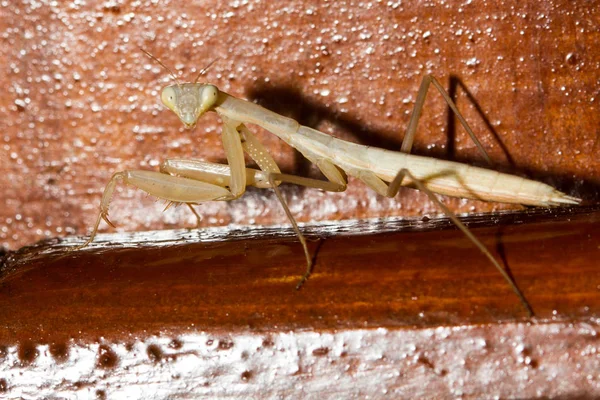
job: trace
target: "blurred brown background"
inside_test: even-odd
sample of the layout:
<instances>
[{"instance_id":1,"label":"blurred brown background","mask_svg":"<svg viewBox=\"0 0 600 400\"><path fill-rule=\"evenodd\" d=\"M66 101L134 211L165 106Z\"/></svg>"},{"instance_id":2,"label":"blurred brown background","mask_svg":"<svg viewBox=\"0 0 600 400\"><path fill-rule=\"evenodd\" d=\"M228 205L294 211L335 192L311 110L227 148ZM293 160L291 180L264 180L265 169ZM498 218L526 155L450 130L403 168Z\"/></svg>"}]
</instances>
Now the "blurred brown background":
<instances>
[{"instance_id":1,"label":"blurred brown background","mask_svg":"<svg viewBox=\"0 0 600 400\"><path fill-rule=\"evenodd\" d=\"M12 250L42 238L87 233L94 220L101 194L112 172L127 169L155 169L166 157L190 157L224 162L218 117L208 114L194 131L184 131L179 121L159 103L159 90L171 82L167 73L138 50L142 46L176 71L180 80L190 80L213 59L219 58L205 78L233 95L253 100L323 131L348 140L398 150L424 73L433 73L453 95L464 114L500 168L531 176L593 203L600 199L600 135L598 105L600 94L600 23L598 1L555 0L542 2L440 2L418 1L354 3L304 1L280 2L236 1L171 2L153 1L132 2L106 1L0 4L0 76L4 95L0 97L0 172L2 188L0 214L0 244ZM347 192L336 195L289 187L284 190L293 212L300 221L440 213L423 194L406 189L394 200L382 198L353 180ZM482 164L474 146L437 93L430 92L414 149L419 154ZM184 206L162 213L163 204L130 187L117 191L110 215L120 229L129 231L192 226L195 218ZM240 201L200 205L204 225L288 223L271 191L250 190ZM286 172L313 173L311 167L272 134L260 132L261 138ZM454 211L465 212L493 210L507 206L455 199L448 201Z\"/></svg>"}]
</instances>

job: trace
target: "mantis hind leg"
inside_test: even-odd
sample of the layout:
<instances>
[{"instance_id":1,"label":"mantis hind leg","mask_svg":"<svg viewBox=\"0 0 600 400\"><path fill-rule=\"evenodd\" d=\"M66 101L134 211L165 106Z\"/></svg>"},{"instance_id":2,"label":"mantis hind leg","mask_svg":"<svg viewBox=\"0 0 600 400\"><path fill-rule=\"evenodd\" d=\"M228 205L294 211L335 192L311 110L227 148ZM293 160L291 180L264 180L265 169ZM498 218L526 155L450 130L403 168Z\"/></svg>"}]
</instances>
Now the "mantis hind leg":
<instances>
[{"instance_id":1,"label":"mantis hind leg","mask_svg":"<svg viewBox=\"0 0 600 400\"><path fill-rule=\"evenodd\" d=\"M428 90L431 84L436 88L459 120L461 124L465 129L488 164L492 165L491 159L458 109L455 103L446 91L435 77L431 75L424 76L420 86L415 104L401 147L401 152L410 153L416 132L418 123L424 104Z\"/></svg>"},{"instance_id":2,"label":"mantis hind leg","mask_svg":"<svg viewBox=\"0 0 600 400\"><path fill-rule=\"evenodd\" d=\"M428 189L424 183L417 179L406 169L400 170L392 183L389 187L391 190L387 193L391 197L397 193L395 182L398 181L398 188L405 177L410 178L413 183L417 188L425 193L448 217L488 259L500 273L508 284L510 285L513 291L518 297L523 306L531 318L534 314L529 303L513 279L506 270L500 264L485 246L458 218L451 210L442 203L432 191Z\"/></svg>"},{"instance_id":3,"label":"mantis hind leg","mask_svg":"<svg viewBox=\"0 0 600 400\"><path fill-rule=\"evenodd\" d=\"M373 174L360 179L381 194L391 197L396 195L405 177L409 178L415 186L426 194L491 262L511 287L530 316L533 316L533 311L525 297L509 274L489 251L457 217L452 211L446 207L424 183L417 179L406 169L401 169L387 188L387 192L383 194L383 187L385 183ZM426 75L423 79L418 92L414 108L401 147L401 152L410 153L413 143L418 123L423 107L427 92L431 84L436 88L467 132L488 164L492 166L492 161L452 99L433 75Z\"/></svg>"},{"instance_id":4,"label":"mantis hind leg","mask_svg":"<svg viewBox=\"0 0 600 400\"><path fill-rule=\"evenodd\" d=\"M382 195L389 197L394 197L398 192L403 180L408 177L415 188L424 192L467 237L488 259L500 273L518 297L523 306L531 318L534 314L532 308L521 291L518 287L513 279L484 245L460 220L448 207L444 205L430 189L428 189L425 183L418 179L407 169L401 169L392 182L388 185L373 173L363 171L358 177L368 186Z\"/></svg>"}]
</instances>

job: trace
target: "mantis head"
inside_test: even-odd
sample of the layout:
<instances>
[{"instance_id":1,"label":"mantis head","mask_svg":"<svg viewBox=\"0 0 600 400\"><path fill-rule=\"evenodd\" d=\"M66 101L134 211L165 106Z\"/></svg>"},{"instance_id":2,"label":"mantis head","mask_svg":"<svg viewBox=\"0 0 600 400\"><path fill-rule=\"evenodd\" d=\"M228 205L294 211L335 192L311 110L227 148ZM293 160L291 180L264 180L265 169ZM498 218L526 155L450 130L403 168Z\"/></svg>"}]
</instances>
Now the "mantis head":
<instances>
[{"instance_id":1,"label":"mantis head","mask_svg":"<svg viewBox=\"0 0 600 400\"><path fill-rule=\"evenodd\" d=\"M194 128L199 118L206 112L212 109L219 97L219 91L217 87L211 84L191 83L184 83L165 87L162 91L161 95L161 99L164 105L174 112L188 129Z\"/></svg>"},{"instance_id":2,"label":"mantis head","mask_svg":"<svg viewBox=\"0 0 600 400\"><path fill-rule=\"evenodd\" d=\"M164 105L174 112L179 118L187 129L194 128L198 120L204 113L212 109L216 103L219 97L219 91L216 86L209 84L198 83L199 78L206 73L206 72L218 58L209 63L207 67L203 68L199 73L193 83L179 83L176 76L171 69L170 69L157 58L145 50L140 47L140 50L167 70L176 84L165 87L161 93L161 99Z\"/></svg>"}]
</instances>

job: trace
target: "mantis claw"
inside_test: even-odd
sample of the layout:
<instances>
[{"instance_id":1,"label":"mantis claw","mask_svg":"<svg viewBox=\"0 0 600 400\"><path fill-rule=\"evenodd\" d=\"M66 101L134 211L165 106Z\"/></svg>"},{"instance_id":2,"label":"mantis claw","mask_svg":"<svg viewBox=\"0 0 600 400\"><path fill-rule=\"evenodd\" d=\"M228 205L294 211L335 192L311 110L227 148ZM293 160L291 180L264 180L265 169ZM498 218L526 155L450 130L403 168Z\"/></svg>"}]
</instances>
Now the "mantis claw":
<instances>
[{"instance_id":1,"label":"mantis claw","mask_svg":"<svg viewBox=\"0 0 600 400\"><path fill-rule=\"evenodd\" d=\"M108 218L108 214L106 213L102 213L101 216L104 221L109 225L114 228L116 228L116 227Z\"/></svg>"},{"instance_id":2,"label":"mantis claw","mask_svg":"<svg viewBox=\"0 0 600 400\"><path fill-rule=\"evenodd\" d=\"M301 289L303 286L305 282L306 282L310 275L310 273L306 273L301 279L298 283L295 288L297 291Z\"/></svg>"},{"instance_id":3,"label":"mantis claw","mask_svg":"<svg viewBox=\"0 0 600 400\"><path fill-rule=\"evenodd\" d=\"M171 201L169 202L168 202L163 210L163 212L167 211L174 203L175 202Z\"/></svg>"}]
</instances>

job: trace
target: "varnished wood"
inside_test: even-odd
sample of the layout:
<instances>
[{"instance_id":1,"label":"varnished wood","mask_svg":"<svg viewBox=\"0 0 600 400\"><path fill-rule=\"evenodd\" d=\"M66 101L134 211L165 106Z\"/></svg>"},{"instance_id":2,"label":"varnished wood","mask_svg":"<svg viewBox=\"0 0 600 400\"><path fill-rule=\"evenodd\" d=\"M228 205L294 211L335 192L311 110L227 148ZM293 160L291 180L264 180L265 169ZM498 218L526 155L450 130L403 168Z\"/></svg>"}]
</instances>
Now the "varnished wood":
<instances>
[{"instance_id":1,"label":"varnished wood","mask_svg":"<svg viewBox=\"0 0 600 400\"><path fill-rule=\"evenodd\" d=\"M289 2L284 11L278 2L195 2L93 2L37 6L26 2L0 8L3 34L0 109L2 117L0 243L11 251L45 237L52 241L8 255L0 273L0 397L150 397L293 397L450 398L597 397L598 215L592 208L572 218L556 209L542 218L481 216L484 226L497 218L510 223L479 228L475 233L505 259L516 280L532 303L538 317L527 320L518 302L498 273L455 230L408 232L403 224L382 233L350 238L327 236L332 232L366 230L344 222L319 225L314 235L323 237L314 276L300 293L292 289L304 268L300 247L285 229L243 229L239 225L288 223L272 193L253 189L237 202L202 205L203 226L224 228L180 234L178 242L155 245L160 234L121 234L103 237L113 241L67 256L57 237L88 232L104 186L114 171L127 168L153 169L165 157L191 157L223 162L217 119L208 116L194 132L183 131L173 115L159 108L156 92L165 84L165 74L136 49L140 45L189 78L216 56L221 57L206 78L231 94L249 99L345 140L398 150L422 75L433 72L449 91L500 169L539 179L595 205L600 199L600 164L598 160L598 1L415 2L373 2L367 7L337 2ZM438 214L425 195L406 189L394 200L380 198L353 180L348 193L324 195L312 190L283 188L297 218L302 222ZM430 94L416 140L415 153L478 164L478 155L439 97ZM126 232L193 226L194 217L184 208L170 210L128 187L117 194L111 208L112 219ZM306 162L267 133L257 132L285 172L313 174ZM446 199L453 211L480 212L507 209L502 205Z\"/></svg>"},{"instance_id":2,"label":"varnished wood","mask_svg":"<svg viewBox=\"0 0 600 400\"><path fill-rule=\"evenodd\" d=\"M585 378L596 367L584 349L596 334L595 321L600 313L599 268L600 212L595 208L576 208L475 216L465 220L477 235L503 259L537 314L529 320L515 296L497 272L446 219L369 221L304 227L312 239L311 250L318 249L315 273L300 292L293 289L304 268L302 250L289 229L222 229L102 236L89 249L66 253L76 240L46 242L6 255L0 270L0 348L4 352L0 364L7 394L26 393L41 382L47 393L80 393L81 388L61 379L59 371L96 369L108 372L120 385L111 387L108 378L81 382L100 394L117 395L142 374L147 377L149 387L174 395L183 389L170 376L181 373L184 387L203 387L185 392L187 397L226 397L232 381L241 383L238 396L249 396L257 390L269 398L282 390L292 394L300 379L307 390L320 390L322 379L349 378L348 369L359 368L369 378L335 390L331 394L354 396L382 388L399 396L451 396L458 380L468 396L477 397L493 392L505 398L543 392L566 395L599 393ZM558 368L580 386L549 386L548 378ZM500 368L510 372L510 377L470 375L468 371ZM310 377L285 373L289 368L312 369ZM209 365L227 369L207 379ZM373 378L382 374L399 373L398 378L381 381ZM527 371L528 390L521 392L519 381L526 378L520 371ZM564 361L565 343L569 343L569 362ZM152 377L137 368L153 369ZM294 362L296 351L304 361ZM187 371L193 363L196 373Z\"/></svg>"},{"instance_id":3,"label":"varnished wood","mask_svg":"<svg viewBox=\"0 0 600 400\"><path fill-rule=\"evenodd\" d=\"M242 231L237 235L225 231L204 242L191 232L178 239L147 236L114 236L96 247L67 254L59 243L47 243L9 255L2 269L0 301L7 329L0 330L0 341L13 342L28 338L44 342L69 339L76 331L78 337L111 337L124 332L142 334L186 327L193 323L205 329L318 329L385 327L412 327L527 320L526 314L502 277L462 234L454 229L418 232L392 231L362 235L328 235L324 227L316 226L309 237L323 237L310 243L311 252L317 250L315 272L302 290L296 291L294 287L302 272L302 251L295 238L274 237L273 231ZM475 228L475 233L504 260L516 281L531 302L538 319L588 317L598 312L598 212L578 214L513 214L485 217L487 228ZM515 218L525 221L542 218L542 222L519 225L494 224L498 220L505 222ZM420 229L447 224L447 220L426 222L412 221ZM354 233L367 229L358 225Z\"/></svg>"}]
</instances>

